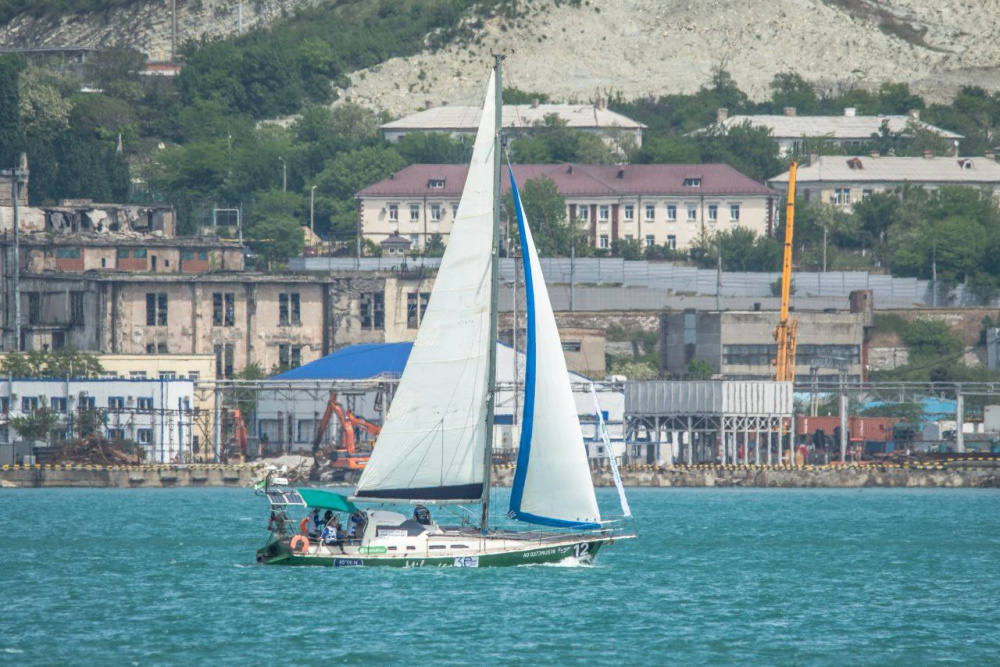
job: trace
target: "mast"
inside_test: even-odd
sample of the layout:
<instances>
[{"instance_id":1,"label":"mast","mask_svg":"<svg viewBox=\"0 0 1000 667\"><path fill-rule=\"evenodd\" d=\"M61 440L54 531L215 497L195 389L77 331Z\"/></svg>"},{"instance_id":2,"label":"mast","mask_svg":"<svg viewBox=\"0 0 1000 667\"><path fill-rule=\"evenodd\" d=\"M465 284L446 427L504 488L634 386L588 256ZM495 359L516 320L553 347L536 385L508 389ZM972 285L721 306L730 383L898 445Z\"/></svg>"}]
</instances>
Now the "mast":
<instances>
[{"instance_id":1,"label":"mast","mask_svg":"<svg viewBox=\"0 0 1000 667\"><path fill-rule=\"evenodd\" d=\"M496 398L496 345L495 340L498 323L498 306L499 292L498 285L499 271L500 217L501 141L502 115L502 64L505 57L501 54L496 54L494 66L495 84L495 130L493 154L493 173L494 190L493 213L493 240L491 256L491 293L489 334L491 341L489 348L488 398L484 460L484 479L481 520L481 530L485 533L488 528L488 518L490 495L492 451L493 447Z\"/></svg>"}]
</instances>

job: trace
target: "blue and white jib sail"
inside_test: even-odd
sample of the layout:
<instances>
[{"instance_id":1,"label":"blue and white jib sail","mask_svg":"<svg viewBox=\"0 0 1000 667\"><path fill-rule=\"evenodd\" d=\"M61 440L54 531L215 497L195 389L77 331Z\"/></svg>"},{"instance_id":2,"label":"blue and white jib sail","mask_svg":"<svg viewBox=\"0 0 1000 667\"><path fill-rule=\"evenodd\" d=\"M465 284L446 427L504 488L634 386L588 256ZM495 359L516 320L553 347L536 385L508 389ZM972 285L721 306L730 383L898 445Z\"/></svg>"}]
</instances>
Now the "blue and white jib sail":
<instances>
[{"instance_id":1,"label":"blue and white jib sail","mask_svg":"<svg viewBox=\"0 0 1000 667\"><path fill-rule=\"evenodd\" d=\"M511 495L509 516L522 521L556 527L585 529L599 527L601 521L574 399L554 315L531 233L526 221L512 169L508 166L520 237L525 279L527 330L524 409L518 458Z\"/></svg>"}]
</instances>

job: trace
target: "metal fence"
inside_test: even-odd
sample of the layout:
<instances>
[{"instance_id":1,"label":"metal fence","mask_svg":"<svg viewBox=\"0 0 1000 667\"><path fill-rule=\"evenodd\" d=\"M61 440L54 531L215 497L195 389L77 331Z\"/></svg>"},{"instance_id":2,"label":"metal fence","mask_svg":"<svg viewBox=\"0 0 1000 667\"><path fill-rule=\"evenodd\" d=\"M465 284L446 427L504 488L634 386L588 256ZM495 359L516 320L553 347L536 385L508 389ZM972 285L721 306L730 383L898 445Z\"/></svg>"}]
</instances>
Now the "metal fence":
<instances>
[{"instance_id":1,"label":"metal fence","mask_svg":"<svg viewBox=\"0 0 1000 667\"><path fill-rule=\"evenodd\" d=\"M541 265L547 284L560 285L644 288L677 296L714 296L760 300L775 296L774 286L780 278L780 273L749 272L723 272L721 276L714 270L683 266L668 262L628 261L616 258L542 258ZM795 297L807 299L835 299L838 306L855 290L872 290L878 307L951 306L1000 305L1000 297L985 305L963 284L950 289L940 285L935 296L934 284L930 281L873 274L861 271L849 272L795 272L793 279ZM381 258L295 258L290 260L289 268L294 271L326 272L365 271L396 271L417 267L438 268L440 258ZM506 283L514 280L514 259L501 259L500 276Z\"/></svg>"}]
</instances>

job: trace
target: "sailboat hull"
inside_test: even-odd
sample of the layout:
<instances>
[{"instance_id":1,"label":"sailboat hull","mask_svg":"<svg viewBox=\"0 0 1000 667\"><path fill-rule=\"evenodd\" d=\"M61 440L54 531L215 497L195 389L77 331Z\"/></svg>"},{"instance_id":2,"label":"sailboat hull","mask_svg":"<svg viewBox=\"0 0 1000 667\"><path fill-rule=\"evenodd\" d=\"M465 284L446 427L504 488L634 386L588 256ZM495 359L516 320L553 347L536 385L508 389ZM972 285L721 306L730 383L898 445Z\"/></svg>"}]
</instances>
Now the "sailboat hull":
<instances>
[{"instance_id":1,"label":"sailboat hull","mask_svg":"<svg viewBox=\"0 0 1000 667\"><path fill-rule=\"evenodd\" d=\"M257 562L270 565L348 567L503 567L527 565L569 563L592 564L603 545L634 536L554 534L524 536L509 534L478 538L480 549L434 552L428 549L422 553L364 553L365 547L313 545L303 552L296 552L285 542L273 539L257 552Z\"/></svg>"}]
</instances>

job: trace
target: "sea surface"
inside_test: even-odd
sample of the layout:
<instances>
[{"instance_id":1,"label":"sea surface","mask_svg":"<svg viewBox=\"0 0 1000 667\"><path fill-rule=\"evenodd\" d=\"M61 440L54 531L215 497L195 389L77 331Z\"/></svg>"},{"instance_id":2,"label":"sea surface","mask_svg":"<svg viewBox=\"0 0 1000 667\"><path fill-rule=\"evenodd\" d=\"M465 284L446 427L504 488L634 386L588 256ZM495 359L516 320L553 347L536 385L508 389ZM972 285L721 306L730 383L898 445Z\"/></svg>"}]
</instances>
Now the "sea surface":
<instances>
[{"instance_id":1,"label":"sea surface","mask_svg":"<svg viewBox=\"0 0 1000 667\"><path fill-rule=\"evenodd\" d=\"M1000 492L983 490L825 490L631 489L629 493L641 537L603 550L594 567L531 566L500 569L347 569L266 567L254 564L254 550L266 540L267 503L247 489L53 489L0 491L0 664L404 664L408 665L529 663L660 664L920 665L940 662L992 665L1000 663ZM600 490L602 507L616 504L614 491Z\"/></svg>"}]
</instances>

